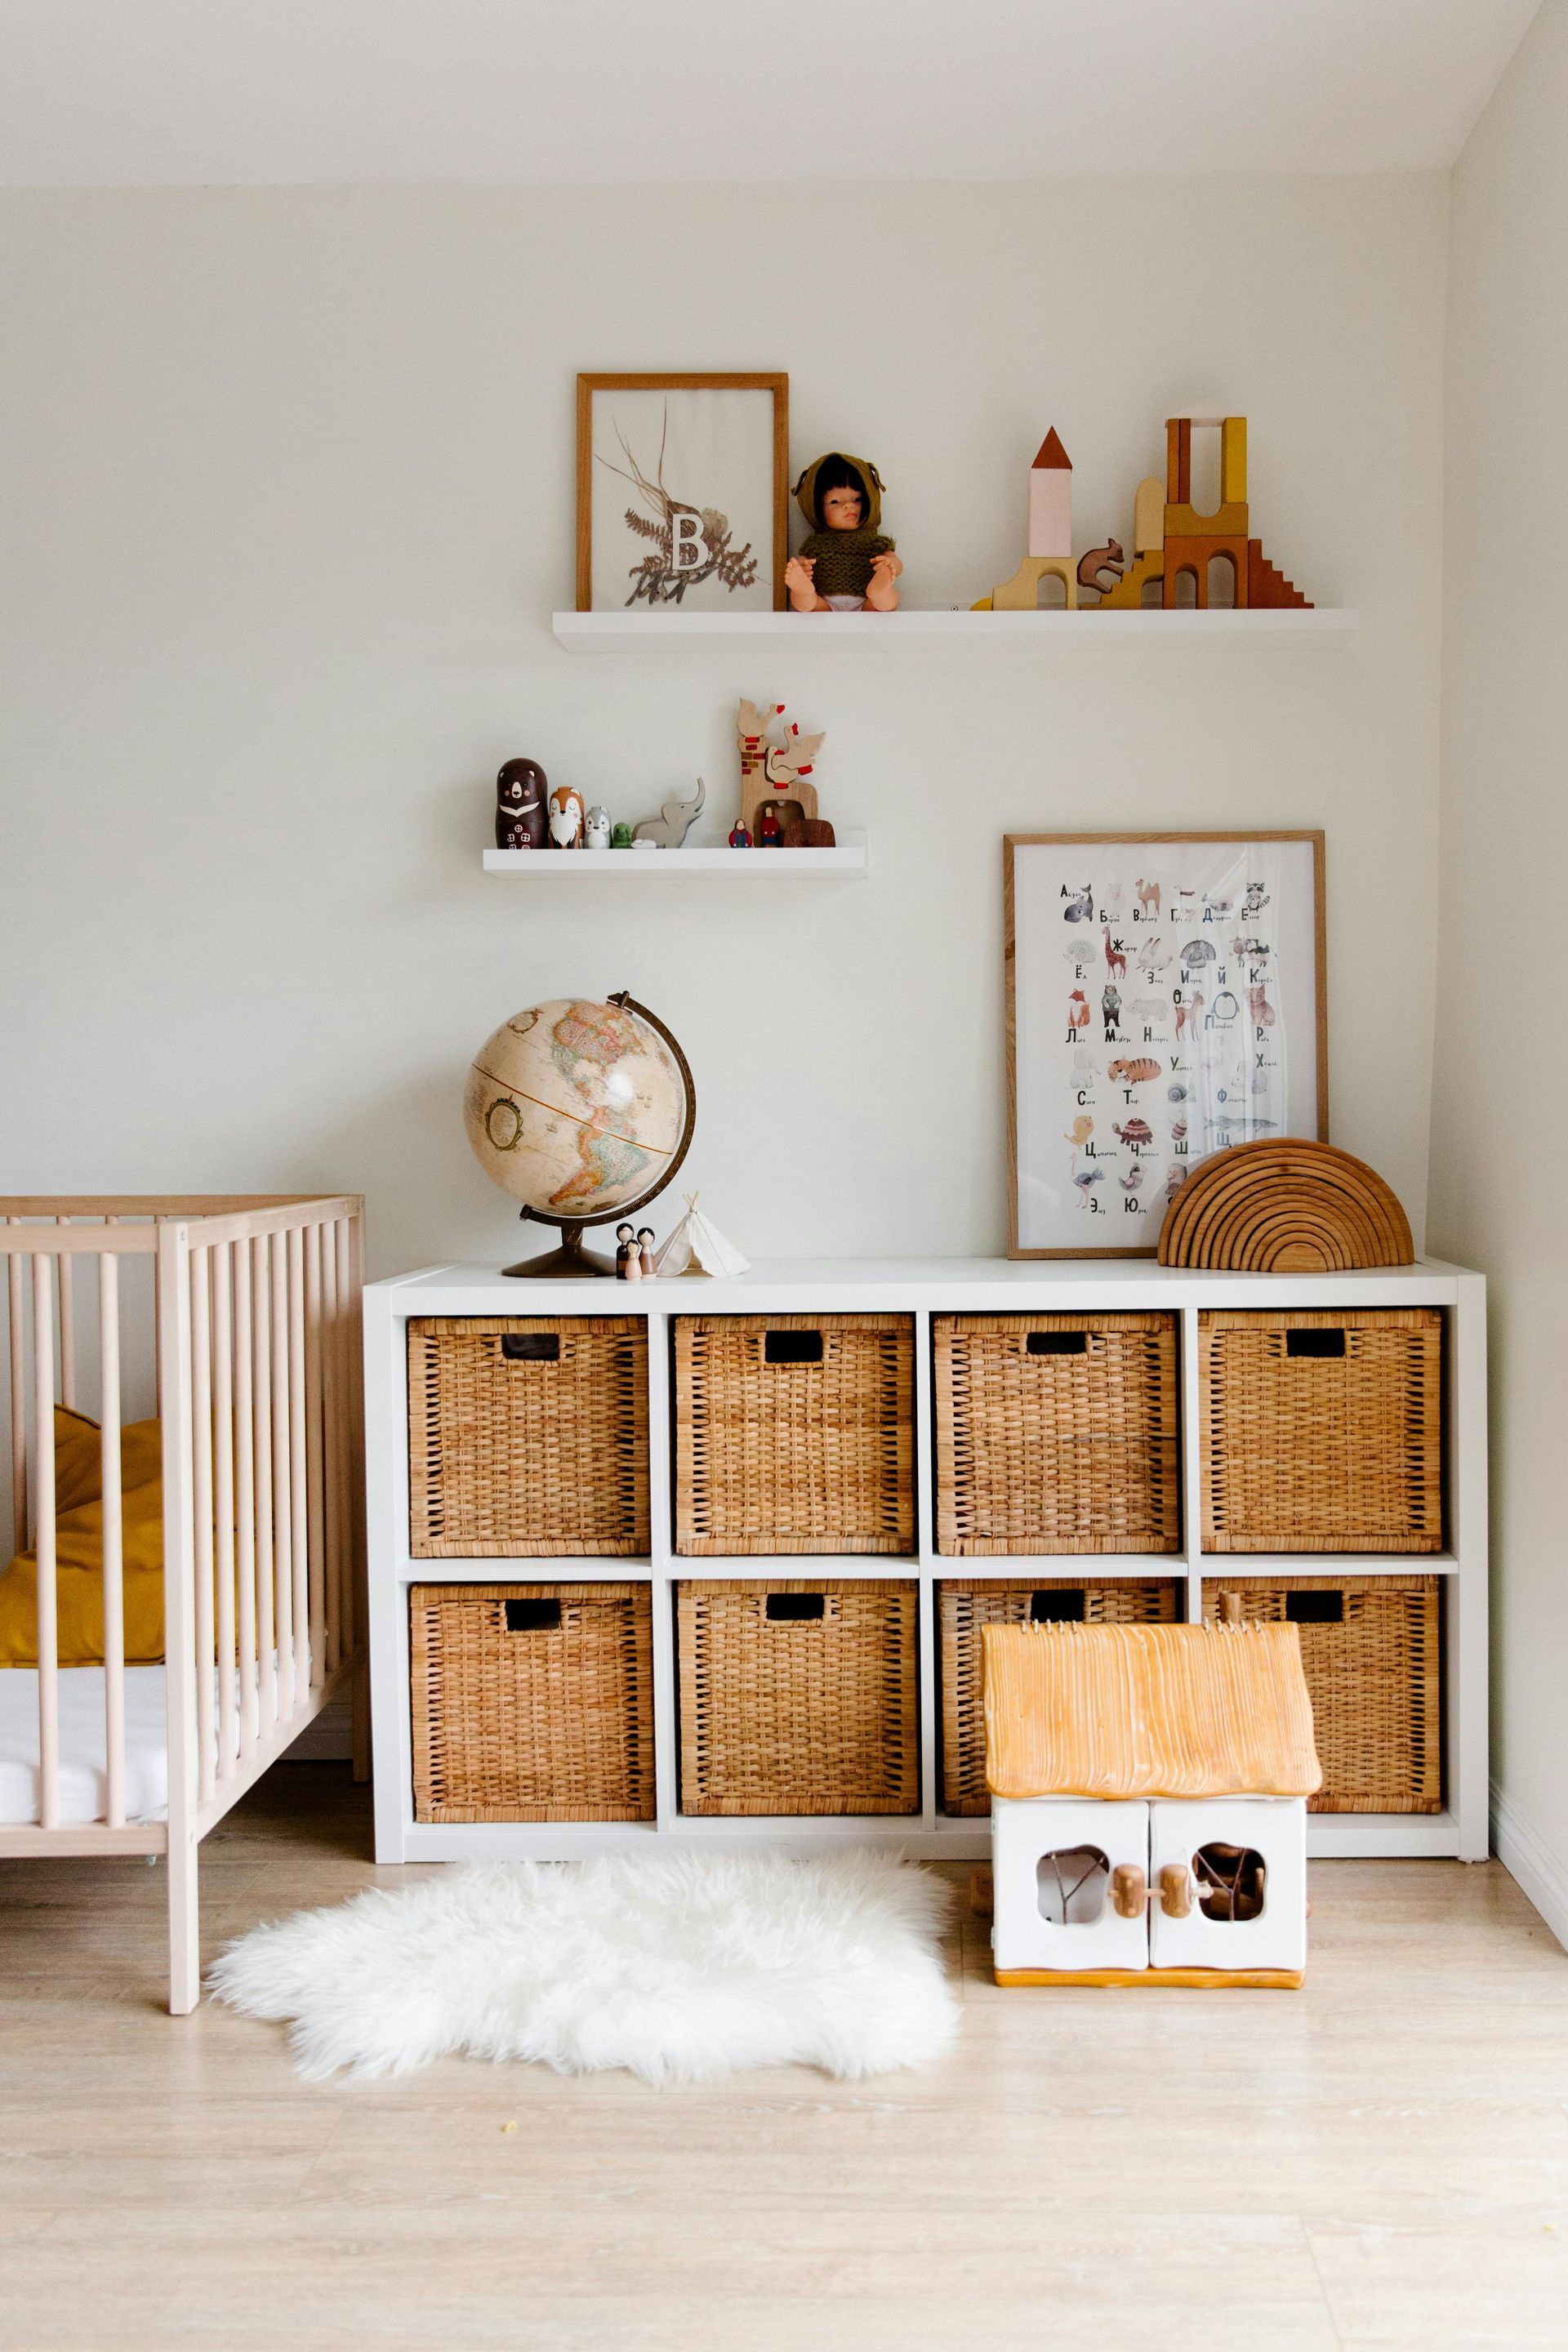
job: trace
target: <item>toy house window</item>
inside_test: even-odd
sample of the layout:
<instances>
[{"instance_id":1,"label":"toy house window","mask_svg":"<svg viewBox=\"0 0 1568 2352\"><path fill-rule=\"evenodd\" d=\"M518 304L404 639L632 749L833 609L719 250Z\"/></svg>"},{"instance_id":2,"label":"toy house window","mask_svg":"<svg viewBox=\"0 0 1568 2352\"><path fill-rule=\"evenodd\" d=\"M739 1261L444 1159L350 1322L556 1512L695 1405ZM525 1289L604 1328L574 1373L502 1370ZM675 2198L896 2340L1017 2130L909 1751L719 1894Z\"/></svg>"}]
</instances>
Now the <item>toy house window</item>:
<instances>
[{"instance_id":1,"label":"toy house window","mask_svg":"<svg viewBox=\"0 0 1568 2352\"><path fill-rule=\"evenodd\" d=\"M1190 564L1181 566L1174 575L1173 603L1175 608L1191 610L1196 607L1198 601L1198 583L1196 571Z\"/></svg>"},{"instance_id":2,"label":"toy house window","mask_svg":"<svg viewBox=\"0 0 1568 2352\"><path fill-rule=\"evenodd\" d=\"M1037 1866L1037 1902L1041 1917L1050 1925L1063 1927L1095 1925L1103 1916L1110 1877L1108 1855L1097 1847L1079 1847L1049 1852L1040 1857Z\"/></svg>"},{"instance_id":3,"label":"toy house window","mask_svg":"<svg viewBox=\"0 0 1568 2352\"><path fill-rule=\"evenodd\" d=\"M1236 1923L1259 1918L1265 1908L1267 1868L1262 1855L1255 1849L1213 1842L1200 1848L1193 1858L1193 1874L1196 1885L1199 1909L1207 1919Z\"/></svg>"},{"instance_id":4,"label":"toy house window","mask_svg":"<svg viewBox=\"0 0 1568 2352\"><path fill-rule=\"evenodd\" d=\"M1048 572L1041 575L1037 583L1036 593L1037 610L1065 610L1067 603L1067 583L1059 573Z\"/></svg>"},{"instance_id":5,"label":"toy house window","mask_svg":"<svg viewBox=\"0 0 1568 2352\"><path fill-rule=\"evenodd\" d=\"M1226 551L1217 551L1210 556L1207 567L1206 599L1209 609L1233 609L1237 601L1237 571L1234 557Z\"/></svg>"}]
</instances>

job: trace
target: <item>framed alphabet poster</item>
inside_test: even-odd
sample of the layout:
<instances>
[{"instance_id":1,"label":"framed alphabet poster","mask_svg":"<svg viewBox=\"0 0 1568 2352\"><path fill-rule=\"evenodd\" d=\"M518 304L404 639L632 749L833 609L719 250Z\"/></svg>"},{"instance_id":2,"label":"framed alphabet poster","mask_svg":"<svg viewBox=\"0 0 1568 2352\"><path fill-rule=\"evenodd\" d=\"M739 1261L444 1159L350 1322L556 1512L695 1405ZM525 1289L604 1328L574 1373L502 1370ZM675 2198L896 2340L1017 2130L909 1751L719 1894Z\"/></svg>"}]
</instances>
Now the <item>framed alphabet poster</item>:
<instances>
[{"instance_id":1,"label":"framed alphabet poster","mask_svg":"<svg viewBox=\"0 0 1568 2352\"><path fill-rule=\"evenodd\" d=\"M784 609L787 533L788 379L786 374L580 374L577 381L577 609L736 613Z\"/></svg>"},{"instance_id":2,"label":"framed alphabet poster","mask_svg":"<svg viewBox=\"0 0 1568 2352\"><path fill-rule=\"evenodd\" d=\"M1004 844L1011 1257L1152 1255L1165 1208L1194 1168L1215 1152L1258 1138L1289 1135L1328 1140L1324 958L1324 839L1321 833L1009 835Z\"/></svg>"}]
</instances>

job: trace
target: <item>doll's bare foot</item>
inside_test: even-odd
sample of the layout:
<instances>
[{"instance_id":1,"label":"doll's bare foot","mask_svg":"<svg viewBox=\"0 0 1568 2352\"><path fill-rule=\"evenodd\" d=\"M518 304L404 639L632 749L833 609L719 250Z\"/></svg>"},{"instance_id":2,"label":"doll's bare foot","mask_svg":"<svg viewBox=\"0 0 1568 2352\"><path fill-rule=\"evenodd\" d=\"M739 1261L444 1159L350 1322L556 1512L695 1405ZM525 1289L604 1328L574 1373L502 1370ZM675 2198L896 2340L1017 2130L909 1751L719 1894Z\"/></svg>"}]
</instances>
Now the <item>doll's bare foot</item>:
<instances>
[{"instance_id":1,"label":"doll's bare foot","mask_svg":"<svg viewBox=\"0 0 1568 2352\"><path fill-rule=\"evenodd\" d=\"M871 578L868 583L865 599L868 609L884 612L897 611L900 600L897 580L903 568L900 558L894 552L886 551L873 559Z\"/></svg>"},{"instance_id":2,"label":"doll's bare foot","mask_svg":"<svg viewBox=\"0 0 1568 2352\"><path fill-rule=\"evenodd\" d=\"M794 611L805 613L831 610L826 601L816 592L813 580L815 559L795 557L787 563L784 572L784 584Z\"/></svg>"}]
</instances>

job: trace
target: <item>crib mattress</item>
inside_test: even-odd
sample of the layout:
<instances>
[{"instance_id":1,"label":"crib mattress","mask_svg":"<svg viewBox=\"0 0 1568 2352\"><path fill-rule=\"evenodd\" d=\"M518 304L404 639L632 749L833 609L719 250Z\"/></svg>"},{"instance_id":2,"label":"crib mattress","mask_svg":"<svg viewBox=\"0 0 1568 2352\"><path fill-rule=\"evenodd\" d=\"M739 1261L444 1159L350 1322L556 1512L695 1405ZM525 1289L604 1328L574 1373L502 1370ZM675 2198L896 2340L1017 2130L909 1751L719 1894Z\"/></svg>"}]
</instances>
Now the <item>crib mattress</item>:
<instances>
[{"instance_id":1,"label":"crib mattress","mask_svg":"<svg viewBox=\"0 0 1568 2352\"><path fill-rule=\"evenodd\" d=\"M62 1825L102 1821L107 1810L105 1673L101 1665L62 1669L58 1672L59 1816ZM128 1822L165 1821L168 1791L164 1666L158 1664L125 1668L125 1815ZM37 1669L15 1667L0 1670L0 1824L35 1824L41 1819Z\"/></svg>"}]
</instances>

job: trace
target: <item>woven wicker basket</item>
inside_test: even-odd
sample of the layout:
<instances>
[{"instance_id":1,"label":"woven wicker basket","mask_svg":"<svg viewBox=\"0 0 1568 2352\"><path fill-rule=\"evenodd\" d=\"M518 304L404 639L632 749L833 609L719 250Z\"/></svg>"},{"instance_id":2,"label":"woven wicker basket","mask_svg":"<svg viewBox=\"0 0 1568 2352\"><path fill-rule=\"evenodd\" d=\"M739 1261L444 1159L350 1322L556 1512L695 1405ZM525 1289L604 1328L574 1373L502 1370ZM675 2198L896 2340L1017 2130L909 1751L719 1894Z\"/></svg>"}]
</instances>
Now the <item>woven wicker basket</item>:
<instances>
[{"instance_id":1,"label":"woven wicker basket","mask_svg":"<svg viewBox=\"0 0 1568 2352\"><path fill-rule=\"evenodd\" d=\"M646 1584L605 1583L415 1586L410 1594L411 1687L416 1819L422 1822L652 1820L655 1816L650 1595Z\"/></svg>"},{"instance_id":2,"label":"woven wicker basket","mask_svg":"<svg viewBox=\"0 0 1568 2352\"><path fill-rule=\"evenodd\" d=\"M787 1580L773 1581L683 1581L677 1590L680 1803L684 1813L710 1815L910 1814L920 1806L918 1708L918 1587L912 1580Z\"/></svg>"},{"instance_id":3,"label":"woven wicker basket","mask_svg":"<svg viewBox=\"0 0 1568 2352\"><path fill-rule=\"evenodd\" d=\"M1205 1312L1200 1315L1204 1546L1210 1552L1350 1552L1421 1554L1442 1549L1442 1317L1437 1309L1354 1311Z\"/></svg>"},{"instance_id":4,"label":"woven wicker basket","mask_svg":"<svg viewBox=\"0 0 1568 2352\"><path fill-rule=\"evenodd\" d=\"M1442 1576L1392 1572L1372 1576L1300 1575L1205 1579L1202 1601L1205 1621L1226 1615L1221 1595L1237 1594L1244 1620L1297 1621L1324 1783L1308 1809L1326 1812L1435 1813L1442 1810Z\"/></svg>"},{"instance_id":5,"label":"woven wicker basket","mask_svg":"<svg viewBox=\"0 0 1568 2352\"><path fill-rule=\"evenodd\" d=\"M984 1816L992 1810L987 1788L983 1678L983 1628L988 1624L1076 1620L1094 1623L1174 1622L1180 1615L1180 1587L1174 1578L1149 1577L1087 1580L1078 1578L1045 1578L1025 1582L997 1579L942 1580L937 1588L942 1723L941 1809L949 1816Z\"/></svg>"},{"instance_id":6,"label":"woven wicker basket","mask_svg":"<svg viewBox=\"0 0 1568 2352\"><path fill-rule=\"evenodd\" d=\"M676 1550L679 1555L909 1554L916 1548L913 1474L913 1318L907 1314L678 1317L675 1320Z\"/></svg>"},{"instance_id":7,"label":"woven wicker basket","mask_svg":"<svg viewBox=\"0 0 1568 2352\"><path fill-rule=\"evenodd\" d=\"M1175 1317L1161 1313L1089 1315L1017 1314L934 1317L938 1551L949 1557L1176 1552L1180 1547L1178 1389Z\"/></svg>"},{"instance_id":8,"label":"woven wicker basket","mask_svg":"<svg viewBox=\"0 0 1568 2352\"><path fill-rule=\"evenodd\" d=\"M647 1325L639 1317L413 1318L408 1323L410 1549L416 1558L629 1557L649 1550Z\"/></svg>"}]
</instances>

